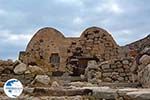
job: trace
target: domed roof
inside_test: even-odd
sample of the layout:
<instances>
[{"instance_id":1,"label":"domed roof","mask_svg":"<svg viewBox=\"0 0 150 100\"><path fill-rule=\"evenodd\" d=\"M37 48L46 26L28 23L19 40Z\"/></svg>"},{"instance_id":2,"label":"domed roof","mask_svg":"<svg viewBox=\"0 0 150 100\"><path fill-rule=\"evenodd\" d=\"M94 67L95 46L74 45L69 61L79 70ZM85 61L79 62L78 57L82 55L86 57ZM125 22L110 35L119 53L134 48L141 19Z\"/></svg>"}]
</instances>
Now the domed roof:
<instances>
[{"instance_id":1,"label":"domed roof","mask_svg":"<svg viewBox=\"0 0 150 100\"><path fill-rule=\"evenodd\" d=\"M36 42L37 41L43 40L41 41L46 40L44 41L54 40L54 41L58 39L64 39L65 38L63 34L59 31L54 28L48 27L44 27L46 28L43 28L38 31L37 31L28 44L26 50L29 48L31 48L29 47L33 45L32 44Z\"/></svg>"},{"instance_id":2,"label":"domed roof","mask_svg":"<svg viewBox=\"0 0 150 100\"><path fill-rule=\"evenodd\" d=\"M97 35L100 37L98 38L102 38L101 39L105 37L106 41L108 39L112 41L110 42L113 42L116 46L117 44L109 32L102 28L97 27L93 26L94 27L90 27L84 30L82 33L80 37L81 39L86 37L88 34Z\"/></svg>"}]
</instances>

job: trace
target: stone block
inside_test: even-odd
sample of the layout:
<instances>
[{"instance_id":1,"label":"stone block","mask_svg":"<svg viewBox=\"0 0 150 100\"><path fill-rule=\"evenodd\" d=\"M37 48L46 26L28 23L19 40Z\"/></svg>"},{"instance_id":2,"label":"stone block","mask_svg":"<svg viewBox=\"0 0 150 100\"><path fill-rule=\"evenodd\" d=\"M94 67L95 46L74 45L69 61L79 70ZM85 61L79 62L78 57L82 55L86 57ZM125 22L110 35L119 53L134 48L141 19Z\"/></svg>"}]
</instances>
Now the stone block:
<instances>
[{"instance_id":1,"label":"stone block","mask_svg":"<svg viewBox=\"0 0 150 100\"><path fill-rule=\"evenodd\" d=\"M102 73L102 76L105 77L110 77L112 73L110 72L106 72L108 73Z\"/></svg>"},{"instance_id":2,"label":"stone block","mask_svg":"<svg viewBox=\"0 0 150 100\"><path fill-rule=\"evenodd\" d=\"M150 56L146 55L144 55L140 58L139 62L144 65L146 65L150 63Z\"/></svg>"},{"instance_id":3,"label":"stone block","mask_svg":"<svg viewBox=\"0 0 150 100\"><path fill-rule=\"evenodd\" d=\"M108 77L107 77L102 80L105 82L112 82L112 79Z\"/></svg>"},{"instance_id":4,"label":"stone block","mask_svg":"<svg viewBox=\"0 0 150 100\"><path fill-rule=\"evenodd\" d=\"M102 67L100 68L105 69L109 69L110 67L111 66L107 63L100 66Z\"/></svg>"},{"instance_id":5,"label":"stone block","mask_svg":"<svg viewBox=\"0 0 150 100\"><path fill-rule=\"evenodd\" d=\"M128 65L129 63L129 61L128 60L124 60L121 62L125 65Z\"/></svg>"}]
</instances>

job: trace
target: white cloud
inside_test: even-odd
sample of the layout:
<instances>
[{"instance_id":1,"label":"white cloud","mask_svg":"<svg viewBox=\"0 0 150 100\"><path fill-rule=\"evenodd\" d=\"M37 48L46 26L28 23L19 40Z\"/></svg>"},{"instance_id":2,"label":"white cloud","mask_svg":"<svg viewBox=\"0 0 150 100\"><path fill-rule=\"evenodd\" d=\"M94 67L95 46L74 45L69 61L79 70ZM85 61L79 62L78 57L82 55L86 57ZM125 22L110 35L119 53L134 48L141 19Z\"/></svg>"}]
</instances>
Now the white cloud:
<instances>
[{"instance_id":1,"label":"white cloud","mask_svg":"<svg viewBox=\"0 0 150 100\"><path fill-rule=\"evenodd\" d=\"M11 35L7 38L7 39L11 41L20 41L29 40L31 37L31 35L27 34L29 35L22 34L16 35L18 34L13 34Z\"/></svg>"},{"instance_id":2,"label":"white cloud","mask_svg":"<svg viewBox=\"0 0 150 100\"><path fill-rule=\"evenodd\" d=\"M83 20L79 17L77 17L73 19L73 24L77 24L78 25L82 24Z\"/></svg>"},{"instance_id":3,"label":"white cloud","mask_svg":"<svg viewBox=\"0 0 150 100\"><path fill-rule=\"evenodd\" d=\"M110 7L111 9L109 10L117 14L124 12L123 11L121 7L119 7L119 5L115 3L112 3Z\"/></svg>"},{"instance_id":4,"label":"white cloud","mask_svg":"<svg viewBox=\"0 0 150 100\"><path fill-rule=\"evenodd\" d=\"M121 34L128 35L133 34L130 30L124 29L125 30L121 30L120 33Z\"/></svg>"},{"instance_id":5,"label":"white cloud","mask_svg":"<svg viewBox=\"0 0 150 100\"><path fill-rule=\"evenodd\" d=\"M95 10L98 12L111 12L117 14L119 14L123 12L123 10L120 5L116 2L111 0L107 1L102 4L100 2L99 6L96 6Z\"/></svg>"},{"instance_id":6,"label":"white cloud","mask_svg":"<svg viewBox=\"0 0 150 100\"><path fill-rule=\"evenodd\" d=\"M23 44L31 39L32 35L30 34L12 34L11 31L7 30L1 30L0 32L1 36L0 34L1 41L6 42L12 43L16 43L21 44L19 43Z\"/></svg>"},{"instance_id":7,"label":"white cloud","mask_svg":"<svg viewBox=\"0 0 150 100\"><path fill-rule=\"evenodd\" d=\"M5 10L1 9L0 10L0 15L6 15L7 13Z\"/></svg>"},{"instance_id":8,"label":"white cloud","mask_svg":"<svg viewBox=\"0 0 150 100\"><path fill-rule=\"evenodd\" d=\"M81 0L56 0L56 2L67 4L78 5L79 6L83 6L83 1Z\"/></svg>"}]
</instances>

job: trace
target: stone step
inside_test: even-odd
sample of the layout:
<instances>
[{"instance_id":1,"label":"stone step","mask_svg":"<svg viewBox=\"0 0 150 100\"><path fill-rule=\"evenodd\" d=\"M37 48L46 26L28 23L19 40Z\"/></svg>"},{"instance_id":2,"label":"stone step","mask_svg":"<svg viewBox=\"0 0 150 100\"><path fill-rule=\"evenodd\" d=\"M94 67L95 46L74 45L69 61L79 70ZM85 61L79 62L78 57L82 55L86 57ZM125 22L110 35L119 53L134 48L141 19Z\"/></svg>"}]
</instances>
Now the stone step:
<instances>
[{"instance_id":1,"label":"stone step","mask_svg":"<svg viewBox=\"0 0 150 100\"><path fill-rule=\"evenodd\" d=\"M102 82L97 85L101 87L103 86L114 87L132 87L133 88L140 87L140 85L137 81L137 83L110 83L106 82Z\"/></svg>"},{"instance_id":2,"label":"stone step","mask_svg":"<svg viewBox=\"0 0 150 100\"><path fill-rule=\"evenodd\" d=\"M91 91L93 90L87 89L58 89L44 88L35 88L33 91L33 95L38 96L42 95L43 97L43 95L48 96L46 95L51 96L70 96L83 95L87 95L93 92Z\"/></svg>"},{"instance_id":3,"label":"stone step","mask_svg":"<svg viewBox=\"0 0 150 100\"><path fill-rule=\"evenodd\" d=\"M68 77L49 77L53 80L68 80L72 82L77 81L84 81L78 76L72 76L74 77L70 76L66 76Z\"/></svg>"}]
</instances>

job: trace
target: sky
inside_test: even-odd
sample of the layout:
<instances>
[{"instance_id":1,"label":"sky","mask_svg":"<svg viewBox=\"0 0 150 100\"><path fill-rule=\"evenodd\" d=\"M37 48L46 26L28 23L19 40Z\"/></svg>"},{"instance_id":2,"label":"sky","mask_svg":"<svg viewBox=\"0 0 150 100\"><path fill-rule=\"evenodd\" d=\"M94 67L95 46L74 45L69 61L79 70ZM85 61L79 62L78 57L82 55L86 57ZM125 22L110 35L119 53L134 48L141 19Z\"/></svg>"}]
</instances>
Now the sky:
<instances>
[{"instance_id":1,"label":"sky","mask_svg":"<svg viewBox=\"0 0 150 100\"><path fill-rule=\"evenodd\" d=\"M114 38L119 45L125 45L142 38L146 36L150 33L150 19L149 21L150 15L150 0L0 0L0 59L17 59L18 55L19 55L19 51L24 51L28 43L34 34L40 29L46 27L51 27L55 28L61 32L67 37L74 36L79 37L82 32L88 27L95 26L100 27L107 30Z\"/></svg>"}]
</instances>

